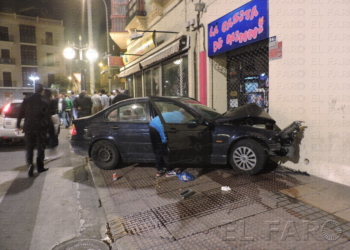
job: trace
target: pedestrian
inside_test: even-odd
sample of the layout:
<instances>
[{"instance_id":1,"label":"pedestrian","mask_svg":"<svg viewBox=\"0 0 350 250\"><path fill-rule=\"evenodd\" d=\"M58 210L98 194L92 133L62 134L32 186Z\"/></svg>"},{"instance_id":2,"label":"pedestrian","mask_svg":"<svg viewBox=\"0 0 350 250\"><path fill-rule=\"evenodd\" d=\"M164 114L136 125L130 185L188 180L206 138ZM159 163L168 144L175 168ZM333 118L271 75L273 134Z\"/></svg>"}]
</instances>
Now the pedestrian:
<instances>
[{"instance_id":1,"label":"pedestrian","mask_svg":"<svg viewBox=\"0 0 350 250\"><path fill-rule=\"evenodd\" d=\"M90 97L88 96L87 95L85 90L83 90L79 95L79 97L75 99L74 105L77 109L77 113L78 117L79 118L92 115L91 114L92 105L92 101Z\"/></svg>"},{"instance_id":2,"label":"pedestrian","mask_svg":"<svg viewBox=\"0 0 350 250\"><path fill-rule=\"evenodd\" d=\"M36 166L39 174L48 170L48 168L44 168L44 163L47 133L49 126L50 115L48 102L44 99L42 95L44 89L42 84L36 82L35 87L35 92L33 95L26 97L21 105L17 121L17 127L16 131L20 131L20 124L22 119L24 118L24 122L23 131L25 133L26 147L26 162L28 166L28 174L30 177L33 176L34 167L33 163L34 149L36 146L37 150Z\"/></svg>"},{"instance_id":3,"label":"pedestrian","mask_svg":"<svg viewBox=\"0 0 350 250\"><path fill-rule=\"evenodd\" d=\"M72 118L73 118L72 114L72 110L73 106L74 106L72 102L68 97L69 96L65 95L66 107L65 111L66 111L67 120L68 124L68 127L65 128L68 128L71 124Z\"/></svg>"},{"instance_id":4,"label":"pedestrian","mask_svg":"<svg viewBox=\"0 0 350 250\"><path fill-rule=\"evenodd\" d=\"M98 112L102 110L101 101L101 97L98 92L99 91L94 91L94 95L91 97L92 103L92 115L97 113Z\"/></svg>"},{"instance_id":5,"label":"pedestrian","mask_svg":"<svg viewBox=\"0 0 350 250\"><path fill-rule=\"evenodd\" d=\"M77 119L78 118L77 115L77 111L76 106L75 108L73 104L72 111L72 113L73 119ZM69 97L69 98L72 102L74 104L74 102L77 97L74 93L74 91L72 91L70 96Z\"/></svg>"},{"instance_id":6,"label":"pedestrian","mask_svg":"<svg viewBox=\"0 0 350 250\"><path fill-rule=\"evenodd\" d=\"M103 89L101 89L101 95L102 93L101 98L101 103L102 109L107 109L105 108L109 107L109 99L107 95L106 94L105 90Z\"/></svg>"},{"instance_id":7,"label":"pedestrian","mask_svg":"<svg viewBox=\"0 0 350 250\"><path fill-rule=\"evenodd\" d=\"M128 99L132 97L131 96L127 94L128 92L128 91L127 89L127 93L123 93L123 92L119 87L117 90L117 94L115 98L113 99L112 104L113 104L122 100Z\"/></svg>"},{"instance_id":8,"label":"pedestrian","mask_svg":"<svg viewBox=\"0 0 350 250\"><path fill-rule=\"evenodd\" d=\"M70 127L69 126L69 118L67 121L66 107L67 109L67 103L63 94L59 94L58 97L58 114L60 119L62 120L65 127L66 128Z\"/></svg>"},{"instance_id":9,"label":"pedestrian","mask_svg":"<svg viewBox=\"0 0 350 250\"><path fill-rule=\"evenodd\" d=\"M166 177L176 176L176 172L173 169L169 162L169 155L170 153L168 149L167 142L167 138L164 131L164 127L158 115L154 118L153 118L149 125L149 132L153 150L155 155L156 163L156 176L162 176L164 173L164 167L166 170ZM168 123L180 123L184 120L183 109L180 109L180 111L177 111L162 113L164 120ZM161 107L157 107L160 109L161 111Z\"/></svg>"},{"instance_id":10,"label":"pedestrian","mask_svg":"<svg viewBox=\"0 0 350 250\"><path fill-rule=\"evenodd\" d=\"M113 100L116 95L116 92L113 90L110 95L109 98L109 105L112 105L113 104Z\"/></svg>"},{"instance_id":11,"label":"pedestrian","mask_svg":"<svg viewBox=\"0 0 350 250\"><path fill-rule=\"evenodd\" d=\"M50 89L45 89L43 95L46 101L48 102L49 106L49 110L50 116L49 125L48 129L49 139L47 144L48 148L55 148L58 144L58 136L55 131L54 124L52 116L57 114L58 104L57 99L54 99L52 93Z\"/></svg>"}]
</instances>

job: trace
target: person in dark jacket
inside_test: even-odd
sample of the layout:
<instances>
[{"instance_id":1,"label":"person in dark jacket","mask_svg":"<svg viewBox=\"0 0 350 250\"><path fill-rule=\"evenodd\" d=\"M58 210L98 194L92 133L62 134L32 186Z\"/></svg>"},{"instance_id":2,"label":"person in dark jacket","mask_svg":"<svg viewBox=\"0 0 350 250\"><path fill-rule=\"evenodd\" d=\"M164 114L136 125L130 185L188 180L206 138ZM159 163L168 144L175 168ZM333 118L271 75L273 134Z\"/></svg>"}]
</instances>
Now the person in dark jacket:
<instances>
[{"instance_id":1,"label":"person in dark jacket","mask_svg":"<svg viewBox=\"0 0 350 250\"><path fill-rule=\"evenodd\" d=\"M50 114L49 109L49 105L47 101L43 98L42 94L44 89L42 84L37 83L35 86L35 92L33 95L26 97L21 105L17 121L17 127L16 131L20 131L20 124L22 119L25 118L23 129L24 134L25 132L26 146L26 161L28 165L28 174L30 177L33 176L34 165L33 164L33 152L36 145L37 151L36 165L38 173L48 170L48 168L44 168L44 163L46 143L47 131L49 127Z\"/></svg>"},{"instance_id":2,"label":"person in dark jacket","mask_svg":"<svg viewBox=\"0 0 350 250\"><path fill-rule=\"evenodd\" d=\"M85 90L83 90L79 95L79 97L75 99L74 104L74 105L77 109L78 113L78 118L91 115L92 103L93 105L91 98L88 96L87 95Z\"/></svg>"},{"instance_id":3,"label":"person in dark jacket","mask_svg":"<svg viewBox=\"0 0 350 250\"><path fill-rule=\"evenodd\" d=\"M116 92L117 90L117 95L113 98L112 103L113 104L122 100L128 99L132 97L131 96L127 94L128 93L128 90L124 90L124 93L123 93L121 89L117 89ZM126 94L125 91L126 91L127 91Z\"/></svg>"}]
</instances>

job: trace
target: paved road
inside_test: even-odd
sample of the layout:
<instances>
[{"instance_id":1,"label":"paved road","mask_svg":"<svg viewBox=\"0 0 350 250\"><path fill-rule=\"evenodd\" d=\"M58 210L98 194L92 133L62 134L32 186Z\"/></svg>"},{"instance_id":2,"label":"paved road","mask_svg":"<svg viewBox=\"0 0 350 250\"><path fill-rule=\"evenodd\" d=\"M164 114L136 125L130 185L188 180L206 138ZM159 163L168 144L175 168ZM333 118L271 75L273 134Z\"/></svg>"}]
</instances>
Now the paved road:
<instances>
[{"instance_id":1,"label":"paved road","mask_svg":"<svg viewBox=\"0 0 350 250\"><path fill-rule=\"evenodd\" d=\"M64 153L61 157L54 160L48 160L44 166L50 168L47 172L39 174L34 170L34 177L29 178L27 174L27 168L25 164L25 158L24 145L12 145L0 148L0 250L7 250L29 249L34 250L48 250L65 241L75 238L82 238L101 239L101 232L105 231L105 217L103 209L99 207L99 199L89 171L86 165L86 159L75 155L70 151L68 130L62 129L60 136L60 145L54 154Z\"/></svg>"}]
</instances>

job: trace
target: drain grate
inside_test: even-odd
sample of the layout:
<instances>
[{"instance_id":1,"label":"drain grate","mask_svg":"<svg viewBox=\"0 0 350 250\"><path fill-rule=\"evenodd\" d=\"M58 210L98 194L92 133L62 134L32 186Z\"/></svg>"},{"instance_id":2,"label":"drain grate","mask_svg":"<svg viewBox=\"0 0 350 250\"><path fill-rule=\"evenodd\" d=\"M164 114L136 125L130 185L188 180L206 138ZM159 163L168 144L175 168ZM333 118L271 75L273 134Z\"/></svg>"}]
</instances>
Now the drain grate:
<instances>
[{"instance_id":1,"label":"drain grate","mask_svg":"<svg viewBox=\"0 0 350 250\"><path fill-rule=\"evenodd\" d=\"M135 214L125 216L121 218L121 222L125 229L126 233L134 235L139 234L143 232L149 231L156 228L162 227L161 223L152 211L144 211L146 212L142 212Z\"/></svg>"}]
</instances>

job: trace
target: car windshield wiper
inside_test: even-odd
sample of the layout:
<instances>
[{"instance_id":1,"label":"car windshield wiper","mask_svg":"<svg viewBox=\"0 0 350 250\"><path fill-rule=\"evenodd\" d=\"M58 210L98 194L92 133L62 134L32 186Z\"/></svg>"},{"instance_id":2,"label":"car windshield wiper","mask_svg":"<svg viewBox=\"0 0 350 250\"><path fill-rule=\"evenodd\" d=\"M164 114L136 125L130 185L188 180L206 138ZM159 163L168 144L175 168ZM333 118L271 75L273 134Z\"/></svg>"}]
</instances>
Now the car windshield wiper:
<instances>
[{"instance_id":1,"label":"car windshield wiper","mask_svg":"<svg viewBox=\"0 0 350 250\"><path fill-rule=\"evenodd\" d=\"M215 120L220 118L225 115L228 111L228 110L219 116L215 118Z\"/></svg>"}]
</instances>

